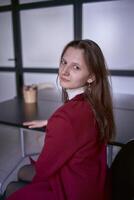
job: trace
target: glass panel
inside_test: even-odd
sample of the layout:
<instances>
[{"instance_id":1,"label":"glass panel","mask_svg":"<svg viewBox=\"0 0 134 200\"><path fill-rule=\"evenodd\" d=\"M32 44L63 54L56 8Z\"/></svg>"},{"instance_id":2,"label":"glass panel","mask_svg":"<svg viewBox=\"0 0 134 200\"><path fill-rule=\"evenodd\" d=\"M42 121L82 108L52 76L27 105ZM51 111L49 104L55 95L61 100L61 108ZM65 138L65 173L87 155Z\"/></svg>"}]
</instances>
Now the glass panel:
<instances>
[{"instance_id":1,"label":"glass panel","mask_svg":"<svg viewBox=\"0 0 134 200\"><path fill-rule=\"evenodd\" d=\"M134 78L132 77L123 77L113 76L111 77L113 92L116 93L130 94L134 94L134 86L133 88L134 84Z\"/></svg>"},{"instance_id":2,"label":"glass panel","mask_svg":"<svg viewBox=\"0 0 134 200\"><path fill-rule=\"evenodd\" d=\"M0 6L8 5L11 4L11 0L0 0Z\"/></svg>"},{"instance_id":3,"label":"glass panel","mask_svg":"<svg viewBox=\"0 0 134 200\"><path fill-rule=\"evenodd\" d=\"M5 100L13 98L15 95L16 97L16 90L15 79L15 75L14 73L0 72L0 102Z\"/></svg>"},{"instance_id":4,"label":"glass panel","mask_svg":"<svg viewBox=\"0 0 134 200\"><path fill-rule=\"evenodd\" d=\"M73 39L73 11L72 6L59 6L61 7L45 8L37 9L25 11L21 11L21 19L22 41L23 63L24 67L58 67L60 54L63 48L66 43Z\"/></svg>"},{"instance_id":5,"label":"glass panel","mask_svg":"<svg viewBox=\"0 0 134 200\"><path fill-rule=\"evenodd\" d=\"M56 82L57 74L39 74L35 73L37 74L33 73L24 73L24 81L25 85L38 84L49 83L55 86L58 84Z\"/></svg>"},{"instance_id":6,"label":"glass panel","mask_svg":"<svg viewBox=\"0 0 134 200\"><path fill-rule=\"evenodd\" d=\"M30 3L35 2L48 1L53 1L51 0L19 0L21 4L22 3Z\"/></svg>"},{"instance_id":7,"label":"glass panel","mask_svg":"<svg viewBox=\"0 0 134 200\"><path fill-rule=\"evenodd\" d=\"M83 38L89 38L95 41L99 44L103 51L107 61L108 65L111 69L134 69L134 28L133 24L134 14L134 1L130 0L126 0L122 1L113 1L94 3L90 3L84 4L83 9Z\"/></svg>"},{"instance_id":8,"label":"glass panel","mask_svg":"<svg viewBox=\"0 0 134 200\"><path fill-rule=\"evenodd\" d=\"M0 13L0 28L1 26L0 31L0 66L6 66L4 67L8 66L9 67L14 66L14 61L12 61L8 60L14 58L13 41L12 25L11 16L11 12L3 12L5 13Z\"/></svg>"}]
</instances>

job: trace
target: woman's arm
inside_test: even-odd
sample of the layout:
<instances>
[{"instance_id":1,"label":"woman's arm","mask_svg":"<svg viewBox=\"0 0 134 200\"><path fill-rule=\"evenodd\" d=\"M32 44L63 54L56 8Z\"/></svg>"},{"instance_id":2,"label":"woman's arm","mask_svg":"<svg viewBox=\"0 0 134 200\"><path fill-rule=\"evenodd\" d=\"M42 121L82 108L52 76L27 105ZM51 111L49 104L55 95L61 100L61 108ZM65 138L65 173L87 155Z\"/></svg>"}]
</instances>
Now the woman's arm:
<instances>
[{"instance_id":1,"label":"woman's arm","mask_svg":"<svg viewBox=\"0 0 134 200\"><path fill-rule=\"evenodd\" d=\"M58 116L58 114L53 116L49 121L49 123L46 130L45 144L39 157L36 163L36 176L34 177L34 181L41 180L45 180L54 173L65 164L66 161L70 159L75 151L76 151L78 143L77 144L76 134L73 132L70 120L69 120L65 114L62 115L61 112Z\"/></svg>"},{"instance_id":2,"label":"woman's arm","mask_svg":"<svg viewBox=\"0 0 134 200\"><path fill-rule=\"evenodd\" d=\"M28 128L41 128L47 125L48 121L46 120L35 120L31 121L25 122L23 124L24 126L28 126Z\"/></svg>"}]
</instances>

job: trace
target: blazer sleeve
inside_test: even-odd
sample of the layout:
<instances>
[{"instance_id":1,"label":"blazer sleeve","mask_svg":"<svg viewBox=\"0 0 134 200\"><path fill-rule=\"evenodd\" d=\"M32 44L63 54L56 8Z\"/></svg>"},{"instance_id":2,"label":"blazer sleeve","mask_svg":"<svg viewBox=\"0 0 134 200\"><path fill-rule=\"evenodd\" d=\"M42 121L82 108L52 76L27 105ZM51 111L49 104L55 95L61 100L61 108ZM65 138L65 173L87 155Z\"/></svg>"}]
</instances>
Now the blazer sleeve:
<instances>
[{"instance_id":1,"label":"blazer sleeve","mask_svg":"<svg viewBox=\"0 0 134 200\"><path fill-rule=\"evenodd\" d=\"M76 131L74 131L70 120L65 113L59 112L58 114L54 114L50 121L49 121L46 133L45 144L39 158L36 163L36 167L37 177L35 175L35 180L38 176L39 178L40 179L47 179L47 178L55 173L71 158L76 151L78 146L78 143L76 135L77 135Z\"/></svg>"}]
</instances>

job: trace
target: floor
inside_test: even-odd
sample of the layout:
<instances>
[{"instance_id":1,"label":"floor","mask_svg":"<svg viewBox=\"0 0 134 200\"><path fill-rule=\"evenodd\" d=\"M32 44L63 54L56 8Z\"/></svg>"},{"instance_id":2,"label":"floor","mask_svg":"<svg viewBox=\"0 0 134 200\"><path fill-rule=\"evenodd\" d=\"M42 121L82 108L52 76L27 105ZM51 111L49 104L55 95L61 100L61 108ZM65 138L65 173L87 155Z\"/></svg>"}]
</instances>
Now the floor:
<instances>
[{"instance_id":1,"label":"floor","mask_svg":"<svg viewBox=\"0 0 134 200\"><path fill-rule=\"evenodd\" d=\"M1 191L0 190L1 194L5 189L8 183L14 180L16 180L17 174L18 169L23 165L29 163L29 159L28 157L22 160L22 161L10 176L5 180L5 179L10 173L18 162L19 162L22 157L21 154L20 142L20 138L19 129L14 127L2 125L0 125L0 187L2 184ZM40 152L42 148L44 142L44 138L45 134L42 132L33 131L29 130L31 131L25 131L24 137L25 143L25 149L27 154L29 154L33 152ZM34 159L37 159L37 156L35 156Z\"/></svg>"}]
</instances>

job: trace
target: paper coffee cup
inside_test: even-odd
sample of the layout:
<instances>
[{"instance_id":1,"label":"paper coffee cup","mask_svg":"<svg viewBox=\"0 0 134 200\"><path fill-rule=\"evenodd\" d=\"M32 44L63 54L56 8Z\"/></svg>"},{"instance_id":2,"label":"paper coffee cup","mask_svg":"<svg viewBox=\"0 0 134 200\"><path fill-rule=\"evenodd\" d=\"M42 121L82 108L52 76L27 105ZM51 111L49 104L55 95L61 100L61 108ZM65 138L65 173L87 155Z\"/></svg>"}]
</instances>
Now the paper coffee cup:
<instances>
[{"instance_id":1,"label":"paper coffee cup","mask_svg":"<svg viewBox=\"0 0 134 200\"><path fill-rule=\"evenodd\" d=\"M36 103L37 101L37 87L32 85L33 86L24 86L23 89L23 95L25 103Z\"/></svg>"}]
</instances>

